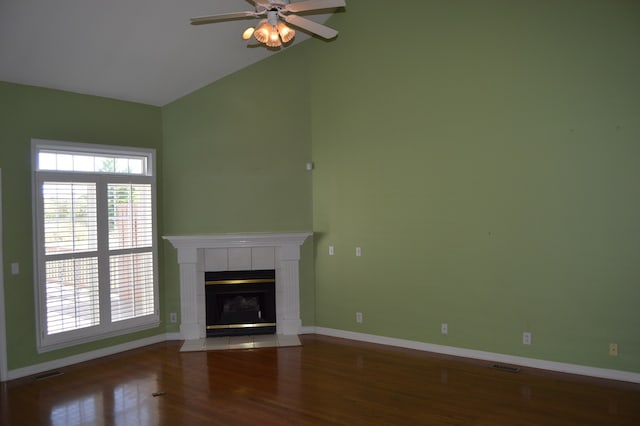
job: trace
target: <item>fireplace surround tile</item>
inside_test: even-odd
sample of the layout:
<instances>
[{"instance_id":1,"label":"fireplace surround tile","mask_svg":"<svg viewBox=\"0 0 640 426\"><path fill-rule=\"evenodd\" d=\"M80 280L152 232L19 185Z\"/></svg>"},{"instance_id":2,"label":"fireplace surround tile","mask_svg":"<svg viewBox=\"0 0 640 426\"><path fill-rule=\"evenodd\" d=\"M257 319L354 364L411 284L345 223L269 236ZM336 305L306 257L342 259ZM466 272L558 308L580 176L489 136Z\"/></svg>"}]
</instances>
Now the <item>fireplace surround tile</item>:
<instances>
[{"instance_id":1,"label":"fireplace surround tile","mask_svg":"<svg viewBox=\"0 0 640 426\"><path fill-rule=\"evenodd\" d=\"M183 339L188 340L205 339L206 332L204 274L208 268L214 267L218 270L229 270L238 268L261 269L273 259L276 273L276 326L278 334L295 336L301 332L299 289L299 269L300 247L312 232L304 233L276 233L191 235L192 236L164 236L177 250L180 269L180 288L181 310L180 333Z\"/></svg>"}]
</instances>

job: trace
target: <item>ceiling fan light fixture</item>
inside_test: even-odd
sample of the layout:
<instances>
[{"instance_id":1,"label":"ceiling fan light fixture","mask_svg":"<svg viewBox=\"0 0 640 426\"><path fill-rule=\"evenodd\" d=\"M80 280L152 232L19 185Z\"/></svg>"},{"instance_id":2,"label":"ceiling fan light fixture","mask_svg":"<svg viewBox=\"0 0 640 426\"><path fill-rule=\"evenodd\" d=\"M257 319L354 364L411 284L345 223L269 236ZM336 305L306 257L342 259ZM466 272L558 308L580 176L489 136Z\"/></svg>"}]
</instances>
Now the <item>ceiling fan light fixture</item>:
<instances>
[{"instance_id":1,"label":"ceiling fan light fixture","mask_svg":"<svg viewBox=\"0 0 640 426\"><path fill-rule=\"evenodd\" d=\"M287 43L291 41L295 36L295 30L292 29L283 23L282 22L277 25L278 33L283 43Z\"/></svg>"},{"instance_id":2,"label":"ceiling fan light fixture","mask_svg":"<svg viewBox=\"0 0 640 426\"><path fill-rule=\"evenodd\" d=\"M253 36L257 41L264 44L268 47L274 48L281 47L283 43L288 43L295 37L295 31L282 22L280 22L275 12L269 12L268 19L261 20L255 28L248 28L243 34L243 39L247 40Z\"/></svg>"},{"instance_id":3,"label":"ceiling fan light fixture","mask_svg":"<svg viewBox=\"0 0 640 426\"><path fill-rule=\"evenodd\" d=\"M267 22L266 20L263 20L256 28L253 34L256 40L262 43L266 43L269 38L269 36L271 32L271 27Z\"/></svg>"},{"instance_id":4,"label":"ceiling fan light fixture","mask_svg":"<svg viewBox=\"0 0 640 426\"><path fill-rule=\"evenodd\" d=\"M296 34L295 30L285 24L289 24L304 31L318 36L327 40L333 39L338 35L338 31L297 14L302 13L319 13L323 10L346 7L346 0L300 0L293 2L289 0L247 0L254 4L254 10L250 11L226 13L191 18L191 25L200 25L239 19L252 19L266 16L266 19L262 19L257 26L246 29L241 36L245 41L253 38L269 47L279 47L292 41Z\"/></svg>"},{"instance_id":5,"label":"ceiling fan light fixture","mask_svg":"<svg viewBox=\"0 0 640 426\"><path fill-rule=\"evenodd\" d=\"M268 39L265 44L269 47L280 47L282 44L277 30L276 27L272 27L272 29L269 35Z\"/></svg>"},{"instance_id":6,"label":"ceiling fan light fixture","mask_svg":"<svg viewBox=\"0 0 640 426\"><path fill-rule=\"evenodd\" d=\"M253 35L255 30L254 27L249 27L243 32L242 39L245 40L249 40Z\"/></svg>"}]
</instances>

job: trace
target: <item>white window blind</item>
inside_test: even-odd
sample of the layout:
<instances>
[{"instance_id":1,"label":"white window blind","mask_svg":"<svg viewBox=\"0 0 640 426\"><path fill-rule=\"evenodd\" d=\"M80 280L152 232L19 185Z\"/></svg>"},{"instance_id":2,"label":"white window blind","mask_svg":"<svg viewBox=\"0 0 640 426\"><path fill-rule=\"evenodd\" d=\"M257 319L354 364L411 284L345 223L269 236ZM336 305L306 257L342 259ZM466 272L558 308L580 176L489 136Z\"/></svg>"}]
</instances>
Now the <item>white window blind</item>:
<instances>
[{"instance_id":1,"label":"white window blind","mask_svg":"<svg viewBox=\"0 0 640 426\"><path fill-rule=\"evenodd\" d=\"M109 250L129 248L151 247L153 239L152 190L150 184L108 184L109 226Z\"/></svg>"},{"instance_id":2,"label":"white window blind","mask_svg":"<svg viewBox=\"0 0 640 426\"><path fill-rule=\"evenodd\" d=\"M46 141L32 141L34 175L35 241L38 266L37 293L38 302L39 350L44 351L158 325L157 256L155 229L155 179L153 175L153 151Z\"/></svg>"},{"instance_id":3,"label":"white window blind","mask_svg":"<svg viewBox=\"0 0 640 426\"><path fill-rule=\"evenodd\" d=\"M42 195L44 215L44 238L45 248L47 332L53 334L99 324L99 293L97 269L97 232L96 187L95 183L77 182L43 182L42 187Z\"/></svg>"},{"instance_id":4,"label":"white window blind","mask_svg":"<svg viewBox=\"0 0 640 426\"><path fill-rule=\"evenodd\" d=\"M113 321L119 321L153 313L154 307L153 274L153 263L151 253L130 254L111 256L110 263L111 289L111 313Z\"/></svg>"},{"instance_id":5,"label":"white window blind","mask_svg":"<svg viewBox=\"0 0 640 426\"><path fill-rule=\"evenodd\" d=\"M109 249L111 253L120 253L126 249L127 254L110 254L111 310L112 321L118 321L152 313L154 308L153 273L153 259L151 250L153 238L152 191L151 185L145 184L108 184L109 223Z\"/></svg>"},{"instance_id":6,"label":"white window blind","mask_svg":"<svg viewBox=\"0 0 640 426\"><path fill-rule=\"evenodd\" d=\"M99 292L97 268L98 264L96 257L75 259L53 260L46 261L46 297L47 329L48 335L98 325L99 321Z\"/></svg>"},{"instance_id":7,"label":"white window blind","mask_svg":"<svg viewBox=\"0 0 640 426\"><path fill-rule=\"evenodd\" d=\"M63 182L46 182L42 184L45 234L45 249L47 255L65 254L97 250L97 222L96 199L96 186L94 182L85 183Z\"/></svg>"}]
</instances>

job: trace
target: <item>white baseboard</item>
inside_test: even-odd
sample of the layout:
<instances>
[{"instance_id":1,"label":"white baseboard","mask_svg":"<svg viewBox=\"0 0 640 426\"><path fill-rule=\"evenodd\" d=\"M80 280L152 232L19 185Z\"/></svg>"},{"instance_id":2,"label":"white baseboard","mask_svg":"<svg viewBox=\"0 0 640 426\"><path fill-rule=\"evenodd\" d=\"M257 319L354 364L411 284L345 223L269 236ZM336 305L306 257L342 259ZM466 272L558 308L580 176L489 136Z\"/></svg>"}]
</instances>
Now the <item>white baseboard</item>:
<instances>
[{"instance_id":1,"label":"white baseboard","mask_svg":"<svg viewBox=\"0 0 640 426\"><path fill-rule=\"evenodd\" d=\"M166 333L165 336L167 341L184 340L185 340L180 332L175 332L173 333Z\"/></svg>"},{"instance_id":2,"label":"white baseboard","mask_svg":"<svg viewBox=\"0 0 640 426\"><path fill-rule=\"evenodd\" d=\"M502 363L526 367L587 376L636 383L640 383L640 377L639 373L577 365L495 353L420 342L341 330L321 327L308 327L301 327L301 334L318 334L378 344L393 346L448 355ZM45 372L110 355L165 341L183 340L181 333L168 333L154 336L73 356L8 371L7 380L11 380Z\"/></svg>"},{"instance_id":3,"label":"white baseboard","mask_svg":"<svg viewBox=\"0 0 640 426\"><path fill-rule=\"evenodd\" d=\"M431 352L448 355L502 363L526 367L600 378L636 383L640 383L640 377L639 373L577 365L516 356L481 351L427 343L393 338L374 335L320 327L303 327L303 334L317 334L379 344Z\"/></svg>"},{"instance_id":4,"label":"white baseboard","mask_svg":"<svg viewBox=\"0 0 640 426\"><path fill-rule=\"evenodd\" d=\"M160 334L158 335L105 348L55 360L8 371L7 380L11 380L45 372L110 355L169 340L180 340L167 338L172 335Z\"/></svg>"}]
</instances>

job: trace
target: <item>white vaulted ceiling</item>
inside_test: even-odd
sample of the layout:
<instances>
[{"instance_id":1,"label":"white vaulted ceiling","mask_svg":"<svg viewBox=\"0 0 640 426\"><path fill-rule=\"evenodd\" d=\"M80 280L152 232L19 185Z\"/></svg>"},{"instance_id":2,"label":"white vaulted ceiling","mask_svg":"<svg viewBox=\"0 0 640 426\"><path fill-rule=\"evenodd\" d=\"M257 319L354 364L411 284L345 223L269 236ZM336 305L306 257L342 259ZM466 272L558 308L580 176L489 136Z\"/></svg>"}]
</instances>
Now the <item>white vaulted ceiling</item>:
<instances>
[{"instance_id":1,"label":"white vaulted ceiling","mask_svg":"<svg viewBox=\"0 0 640 426\"><path fill-rule=\"evenodd\" d=\"M0 0L0 81L38 86L162 106L187 94L277 52L262 47L249 47L241 37L243 30L256 20L231 21L199 26L189 25L189 18L220 13L253 10L252 4L245 0ZM323 23L331 15L323 14L308 17ZM308 39L308 36L299 31L294 43Z\"/></svg>"}]
</instances>

